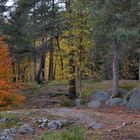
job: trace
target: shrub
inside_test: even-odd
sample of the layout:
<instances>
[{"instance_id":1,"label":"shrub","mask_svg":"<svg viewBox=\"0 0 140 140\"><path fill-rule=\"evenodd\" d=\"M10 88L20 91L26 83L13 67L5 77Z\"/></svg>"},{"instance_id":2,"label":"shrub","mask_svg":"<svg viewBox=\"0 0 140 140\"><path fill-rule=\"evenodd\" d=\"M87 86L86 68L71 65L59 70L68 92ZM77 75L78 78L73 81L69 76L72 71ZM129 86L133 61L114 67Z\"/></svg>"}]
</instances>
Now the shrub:
<instances>
[{"instance_id":1,"label":"shrub","mask_svg":"<svg viewBox=\"0 0 140 140\"><path fill-rule=\"evenodd\" d=\"M8 52L8 49L5 43L4 44L4 40L1 36L0 39L0 110L10 109L11 107L21 105L23 103L24 99L24 97L19 94L18 93L15 87L15 85L9 82L12 78L12 60Z\"/></svg>"}]
</instances>

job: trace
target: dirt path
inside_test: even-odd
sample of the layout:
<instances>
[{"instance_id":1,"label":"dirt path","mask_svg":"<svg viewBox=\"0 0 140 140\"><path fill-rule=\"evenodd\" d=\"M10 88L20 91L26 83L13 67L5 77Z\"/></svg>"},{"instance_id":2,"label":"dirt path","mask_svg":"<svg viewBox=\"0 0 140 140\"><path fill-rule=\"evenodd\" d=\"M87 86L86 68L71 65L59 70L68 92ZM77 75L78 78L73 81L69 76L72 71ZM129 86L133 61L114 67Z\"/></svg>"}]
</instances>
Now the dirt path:
<instances>
[{"instance_id":1,"label":"dirt path","mask_svg":"<svg viewBox=\"0 0 140 140\"><path fill-rule=\"evenodd\" d=\"M80 124L84 124L86 126L90 126L93 122L98 121L96 122L100 122L105 125L104 126L105 128L108 126L116 126L122 123L129 122L140 122L140 112L129 111L125 108L120 107L114 108L103 108L104 111L88 109L89 108L80 108L82 109L76 108L72 108L58 107L60 108L42 109L27 109L23 111L24 110L8 111L3 112L6 113L18 113L23 115L30 114L38 115L38 113L40 117L43 116L55 116L61 119L64 118L72 119L76 120L76 122Z\"/></svg>"},{"instance_id":2,"label":"dirt path","mask_svg":"<svg viewBox=\"0 0 140 140\"><path fill-rule=\"evenodd\" d=\"M95 110L89 109L84 107L80 109L78 108L72 108L58 107L60 108L40 109L33 109L19 110L2 112L0 113L5 113L16 114L21 117L26 118L27 123L29 123L32 125L31 121L33 117L38 118L45 117L49 119L63 120L64 119L71 120L69 119L75 120L75 124L83 126L86 130L87 139L85 140L94 140L91 136L91 135L95 135L95 133L100 135L100 139L94 139L97 140L140 140L140 112L129 111L124 108L118 107L120 108L112 108L114 109L108 108L104 108L103 106L102 110ZM100 123L102 124L102 128L94 130L95 129L88 129L91 125L96 122L96 123ZM130 125L128 125L120 129L110 132L108 131L111 129L117 128L117 127L122 125L124 123L130 123ZM36 128L36 136L40 135L46 131L38 128ZM31 140L31 136L27 135L27 137L25 134L25 137L20 136L18 137L22 140ZM132 122L136 122L136 123L131 125L131 121Z\"/></svg>"},{"instance_id":3,"label":"dirt path","mask_svg":"<svg viewBox=\"0 0 140 140\"><path fill-rule=\"evenodd\" d=\"M37 118L46 117L52 119L60 120L63 119L71 119L75 120L75 124L82 125L86 130L86 134L90 136L85 140L95 140L90 137L93 133L97 132L98 134L102 136L100 140L140 140L140 112L132 111L124 107L109 108L109 107L104 106L98 109L89 109L85 103L85 105L80 107L81 108L73 107L74 108L62 107L59 103L57 104L49 104L49 100L58 102L67 98L63 95L64 96L59 96L52 98L48 97L52 94L56 94L65 93L65 89L64 86L55 86L51 87L47 87L36 90L31 90L25 91L25 95L27 98L24 110L19 110L8 112L10 113L14 113L14 112L18 113L22 116L26 116L28 113L30 117L30 121L32 116ZM89 129L88 129L94 122L102 124L102 128L97 130ZM126 126L112 132L108 131L111 130L120 126L125 123L131 124ZM131 125L132 122L137 122L135 123Z\"/></svg>"}]
</instances>

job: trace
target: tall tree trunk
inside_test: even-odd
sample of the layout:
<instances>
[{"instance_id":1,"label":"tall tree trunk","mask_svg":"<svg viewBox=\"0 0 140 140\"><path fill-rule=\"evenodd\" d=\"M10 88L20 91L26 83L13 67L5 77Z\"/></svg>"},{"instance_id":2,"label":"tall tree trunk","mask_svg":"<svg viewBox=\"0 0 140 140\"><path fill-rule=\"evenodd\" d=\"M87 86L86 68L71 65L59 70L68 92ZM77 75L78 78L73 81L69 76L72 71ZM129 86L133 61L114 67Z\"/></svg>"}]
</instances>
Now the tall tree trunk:
<instances>
[{"instance_id":1,"label":"tall tree trunk","mask_svg":"<svg viewBox=\"0 0 140 140\"><path fill-rule=\"evenodd\" d=\"M78 71L79 75L78 77L79 81L79 97L81 100L82 96L82 80L83 76L82 69L82 63L84 59L84 52L82 44L83 38L82 40L82 36L79 38L80 40L80 44L78 49L79 53L78 51L79 61L79 73ZM82 34L82 33L81 31L81 36Z\"/></svg>"},{"instance_id":2,"label":"tall tree trunk","mask_svg":"<svg viewBox=\"0 0 140 140\"><path fill-rule=\"evenodd\" d=\"M53 38L51 38L50 52L49 65L49 69L48 80L54 80L54 78L53 71L54 73L53 66L53 56L54 52L53 43Z\"/></svg>"},{"instance_id":3,"label":"tall tree trunk","mask_svg":"<svg viewBox=\"0 0 140 140\"><path fill-rule=\"evenodd\" d=\"M109 70L108 61L106 57L104 57L104 61L103 65L104 73L103 71L104 75L104 79L106 80L109 80L109 71L108 73Z\"/></svg>"},{"instance_id":4,"label":"tall tree trunk","mask_svg":"<svg viewBox=\"0 0 140 140\"><path fill-rule=\"evenodd\" d=\"M36 53L33 59L33 80L36 81L36 64L37 66L36 59Z\"/></svg>"},{"instance_id":5,"label":"tall tree trunk","mask_svg":"<svg viewBox=\"0 0 140 140\"><path fill-rule=\"evenodd\" d=\"M30 73L30 81L33 81L32 68L32 58L30 58L30 63L29 61L30 65L29 69Z\"/></svg>"},{"instance_id":6,"label":"tall tree trunk","mask_svg":"<svg viewBox=\"0 0 140 140\"><path fill-rule=\"evenodd\" d=\"M40 84L44 82L41 80L41 73L43 72L44 73L45 62L46 56L46 46L43 46L43 48L40 62L39 70L37 76L37 82ZM43 78L43 80L44 80L44 79Z\"/></svg>"},{"instance_id":7,"label":"tall tree trunk","mask_svg":"<svg viewBox=\"0 0 140 140\"><path fill-rule=\"evenodd\" d=\"M45 64L46 54L45 57L43 59L44 63L43 61L42 70L42 81L45 81Z\"/></svg>"},{"instance_id":8,"label":"tall tree trunk","mask_svg":"<svg viewBox=\"0 0 140 140\"><path fill-rule=\"evenodd\" d=\"M113 97L117 97L120 96L119 89L119 59L118 44L117 39L114 39L113 42Z\"/></svg>"},{"instance_id":9,"label":"tall tree trunk","mask_svg":"<svg viewBox=\"0 0 140 140\"><path fill-rule=\"evenodd\" d=\"M15 84L16 80L16 75L15 64L13 60L12 61L12 67L13 75L12 82L14 82Z\"/></svg>"},{"instance_id":10,"label":"tall tree trunk","mask_svg":"<svg viewBox=\"0 0 140 140\"><path fill-rule=\"evenodd\" d=\"M21 75L20 64L20 60L17 65L17 79L18 81L21 80Z\"/></svg>"},{"instance_id":11,"label":"tall tree trunk","mask_svg":"<svg viewBox=\"0 0 140 140\"><path fill-rule=\"evenodd\" d=\"M59 37L56 37L57 45L60 55L60 59L61 67L62 78L64 81L64 70L63 57L61 53L61 50L59 42Z\"/></svg>"},{"instance_id":12,"label":"tall tree trunk","mask_svg":"<svg viewBox=\"0 0 140 140\"><path fill-rule=\"evenodd\" d=\"M53 75L55 81L56 74L56 71L58 58L58 54L57 54L55 59L54 66L54 70Z\"/></svg>"},{"instance_id":13,"label":"tall tree trunk","mask_svg":"<svg viewBox=\"0 0 140 140\"><path fill-rule=\"evenodd\" d=\"M76 98L77 97L76 88L76 78L75 73L76 69L75 68L74 55L75 55L73 50L70 54L69 64L70 68L69 73L70 73L69 88L68 93L68 97L72 99L72 98Z\"/></svg>"},{"instance_id":14,"label":"tall tree trunk","mask_svg":"<svg viewBox=\"0 0 140 140\"><path fill-rule=\"evenodd\" d=\"M37 77L36 79L37 74L36 70L37 64L36 60L37 62L36 58L37 60L36 55L37 55L36 48L35 39L34 41L34 50L33 63L33 81L36 81Z\"/></svg>"},{"instance_id":15,"label":"tall tree trunk","mask_svg":"<svg viewBox=\"0 0 140 140\"><path fill-rule=\"evenodd\" d=\"M139 59L139 81L140 79L140 57Z\"/></svg>"},{"instance_id":16,"label":"tall tree trunk","mask_svg":"<svg viewBox=\"0 0 140 140\"><path fill-rule=\"evenodd\" d=\"M45 67L46 53L47 49L46 42L46 31L45 29L46 25L46 21L45 20L46 14L44 13L41 14L42 29L42 35L41 39L42 51L40 62L40 64L37 76L37 81L40 85L42 83L43 85L43 81L45 80L45 70L44 72ZM46 6L46 0L41 0L41 6L44 7ZM41 73L42 75L42 80L41 77Z\"/></svg>"},{"instance_id":17,"label":"tall tree trunk","mask_svg":"<svg viewBox=\"0 0 140 140\"><path fill-rule=\"evenodd\" d=\"M70 78L69 82L68 97L72 99L77 97L76 88L76 80L75 71L76 73L75 64L75 60L74 62L75 58L74 60L75 53L74 50L71 50L70 54L69 65L70 68L69 69ZM69 14L71 13L71 0L66 0L66 9ZM71 45L73 45L72 43Z\"/></svg>"}]
</instances>

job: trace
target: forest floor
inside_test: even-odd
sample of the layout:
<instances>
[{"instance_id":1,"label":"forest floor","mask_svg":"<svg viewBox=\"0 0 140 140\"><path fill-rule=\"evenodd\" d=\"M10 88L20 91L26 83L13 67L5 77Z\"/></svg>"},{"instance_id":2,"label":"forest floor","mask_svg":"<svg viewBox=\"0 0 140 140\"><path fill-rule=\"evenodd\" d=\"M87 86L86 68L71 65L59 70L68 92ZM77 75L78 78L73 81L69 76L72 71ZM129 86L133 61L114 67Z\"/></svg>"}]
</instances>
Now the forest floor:
<instances>
[{"instance_id":1,"label":"forest floor","mask_svg":"<svg viewBox=\"0 0 140 140\"><path fill-rule=\"evenodd\" d=\"M32 125L32 118L40 118L45 117L49 119L60 120L64 119L71 120L75 120L75 125L77 125L84 129L85 140L140 140L140 112L130 110L123 106L119 107L111 108L104 106L100 108L96 109L90 109L87 107L87 103L78 107L73 107L71 102L67 98L65 95L67 88L63 83L59 82L53 83L48 84L44 86L39 86L35 84L28 84L22 89L22 93L26 96L26 101L24 106L24 110L18 110L3 112L1 112L5 114L14 113L18 115L20 119L21 123L28 123ZM83 84L83 96L86 101L91 92L96 89L105 90L109 90L111 87L111 81L96 82L94 83L86 80ZM24 137L19 135L18 138L22 140L30 140L34 139L37 140L39 136L49 130L45 129L41 129L36 126L36 135L24 135ZM128 90L132 89L132 88L140 85L140 82L136 81L121 81L121 88L124 88ZM89 127L95 122L100 124L103 126L99 129L93 129ZM64 131L63 130L58 131Z\"/></svg>"}]
</instances>

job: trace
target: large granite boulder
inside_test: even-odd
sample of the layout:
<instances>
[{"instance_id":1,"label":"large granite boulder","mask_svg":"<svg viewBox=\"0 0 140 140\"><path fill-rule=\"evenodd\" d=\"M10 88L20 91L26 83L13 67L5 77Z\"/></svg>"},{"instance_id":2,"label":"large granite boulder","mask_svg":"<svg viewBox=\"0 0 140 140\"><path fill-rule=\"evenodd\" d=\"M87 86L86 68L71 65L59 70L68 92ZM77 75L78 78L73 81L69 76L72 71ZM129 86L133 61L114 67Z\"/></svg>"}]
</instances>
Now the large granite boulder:
<instances>
[{"instance_id":1,"label":"large granite boulder","mask_svg":"<svg viewBox=\"0 0 140 140\"><path fill-rule=\"evenodd\" d=\"M140 112L140 87L136 88L133 89L129 92L127 94L124 98L124 103L131 109L135 110L139 110Z\"/></svg>"},{"instance_id":2,"label":"large granite boulder","mask_svg":"<svg viewBox=\"0 0 140 140\"><path fill-rule=\"evenodd\" d=\"M98 101L92 101L88 103L88 107L91 108L97 108L101 106L101 103Z\"/></svg>"},{"instance_id":3,"label":"large granite boulder","mask_svg":"<svg viewBox=\"0 0 140 140\"><path fill-rule=\"evenodd\" d=\"M88 107L91 108L96 108L101 106L102 104L103 103L110 98L110 94L108 92L102 91L96 91L92 93L89 98L88 103Z\"/></svg>"},{"instance_id":4,"label":"large granite boulder","mask_svg":"<svg viewBox=\"0 0 140 140\"><path fill-rule=\"evenodd\" d=\"M129 91L122 88L119 88L119 92L122 99L128 92ZM106 91L109 92L112 96L113 92L113 88L111 88Z\"/></svg>"},{"instance_id":5,"label":"large granite boulder","mask_svg":"<svg viewBox=\"0 0 140 140\"><path fill-rule=\"evenodd\" d=\"M106 105L110 107L114 107L118 106L123 105L123 99L117 98L111 98L106 101Z\"/></svg>"},{"instance_id":6,"label":"large granite boulder","mask_svg":"<svg viewBox=\"0 0 140 140\"><path fill-rule=\"evenodd\" d=\"M92 93L89 98L89 102L92 101L97 101L102 102L100 103L107 101L105 100L109 99L110 95L108 92L102 91L96 91Z\"/></svg>"}]
</instances>

